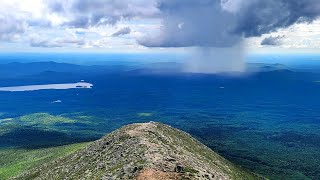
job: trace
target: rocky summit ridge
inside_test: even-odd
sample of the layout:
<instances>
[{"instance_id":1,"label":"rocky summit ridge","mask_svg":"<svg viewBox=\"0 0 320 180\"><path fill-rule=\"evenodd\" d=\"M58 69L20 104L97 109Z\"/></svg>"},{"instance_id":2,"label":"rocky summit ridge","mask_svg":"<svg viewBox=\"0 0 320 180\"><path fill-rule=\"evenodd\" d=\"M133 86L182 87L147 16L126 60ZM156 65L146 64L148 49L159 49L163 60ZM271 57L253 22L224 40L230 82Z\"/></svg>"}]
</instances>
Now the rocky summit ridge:
<instances>
[{"instance_id":1,"label":"rocky summit ridge","mask_svg":"<svg viewBox=\"0 0 320 180\"><path fill-rule=\"evenodd\" d=\"M15 179L86 179L90 180L95 179L109 180L122 179L150 180L183 179L199 179L218 180L237 179L241 180L260 179L264 179L257 175L241 168L231 163L186 133L182 131L160 123L152 122L147 123L141 123L128 125L121 128L88 145L84 148L70 155L55 160L42 165L26 172Z\"/></svg>"}]
</instances>

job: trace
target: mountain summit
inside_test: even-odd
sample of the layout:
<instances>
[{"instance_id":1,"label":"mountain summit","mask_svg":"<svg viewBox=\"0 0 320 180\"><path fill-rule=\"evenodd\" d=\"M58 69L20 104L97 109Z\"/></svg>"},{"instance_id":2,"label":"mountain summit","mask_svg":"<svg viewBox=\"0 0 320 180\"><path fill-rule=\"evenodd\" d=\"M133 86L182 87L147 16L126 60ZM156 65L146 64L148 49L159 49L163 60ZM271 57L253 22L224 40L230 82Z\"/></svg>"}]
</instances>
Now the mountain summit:
<instances>
[{"instance_id":1,"label":"mountain summit","mask_svg":"<svg viewBox=\"0 0 320 180\"><path fill-rule=\"evenodd\" d=\"M86 147L72 154L45 164L39 167L28 171L16 179L114 179L138 179L136 180L180 179L263 179L253 173L246 171L234 165L186 133L182 131L160 123L153 122L127 125L90 144Z\"/></svg>"}]
</instances>

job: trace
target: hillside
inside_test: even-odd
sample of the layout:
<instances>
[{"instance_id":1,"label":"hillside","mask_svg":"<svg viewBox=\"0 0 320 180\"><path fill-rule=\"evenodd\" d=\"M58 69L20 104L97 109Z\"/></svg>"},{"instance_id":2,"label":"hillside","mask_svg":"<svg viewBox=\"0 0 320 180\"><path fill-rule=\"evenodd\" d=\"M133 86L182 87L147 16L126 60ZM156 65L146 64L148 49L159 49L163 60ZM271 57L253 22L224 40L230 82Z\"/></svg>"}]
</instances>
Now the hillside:
<instances>
[{"instance_id":1,"label":"hillside","mask_svg":"<svg viewBox=\"0 0 320 180\"><path fill-rule=\"evenodd\" d=\"M196 140L186 133L166 125L153 122L148 123L134 124L125 126L88 145L84 148L72 154L45 164L39 167L25 173L15 179L136 179L141 180L148 179L248 179L261 179L261 178L234 165L211 150Z\"/></svg>"}]
</instances>

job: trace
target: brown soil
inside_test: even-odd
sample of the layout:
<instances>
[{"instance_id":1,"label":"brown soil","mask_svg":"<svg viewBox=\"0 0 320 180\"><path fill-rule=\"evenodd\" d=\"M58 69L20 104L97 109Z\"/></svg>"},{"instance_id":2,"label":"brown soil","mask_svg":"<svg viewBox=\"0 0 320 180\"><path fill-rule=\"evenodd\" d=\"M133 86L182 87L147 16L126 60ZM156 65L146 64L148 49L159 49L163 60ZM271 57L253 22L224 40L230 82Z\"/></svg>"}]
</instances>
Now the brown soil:
<instances>
[{"instance_id":1,"label":"brown soil","mask_svg":"<svg viewBox=\"0 0 320 180\"><path fill-rule=\"evenodd\" d=\"M172 179L173 180L178 180L180 176L180 174L179 173L169 172L164 172L152 169L147 169L143 170L137 175L136 180L168 180Z\"/></svg>"}]
</instances>

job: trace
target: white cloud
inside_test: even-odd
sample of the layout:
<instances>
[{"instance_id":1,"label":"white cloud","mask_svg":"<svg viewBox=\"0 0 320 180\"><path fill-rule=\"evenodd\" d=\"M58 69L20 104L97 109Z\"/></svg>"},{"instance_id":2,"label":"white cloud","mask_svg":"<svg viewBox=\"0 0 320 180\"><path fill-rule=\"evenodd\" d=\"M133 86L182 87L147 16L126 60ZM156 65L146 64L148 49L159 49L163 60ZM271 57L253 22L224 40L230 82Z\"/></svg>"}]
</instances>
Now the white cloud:
<instances>
[{"instance_id":1,"label":"white cloud","mask_svg":"<svg viewBox=\"0 0 320 180\"><path fill-rule=\"evenodd\" d=\"M71 32L66 32L63 37L58 37L50 39L43 35L41 36L37 34L31 34L30 37L30 46L35 47L53 48L62 47L71 47L69 46L76 47L80 47L84 45L85 45L86 42L84 38L80 37L78 37L75 33Z\"/></svg>"},{"instance_id":2,"label":"white cloud","mask_svg":"<svg viewBox=\"0 0 320 180\"><path fill-rule=\"evenodd\" d=\"M26 15L22 12L10 12L10 9L13 7L8 4L4 4L3 6L0 6L0 16L0 25L1 23L0 30L0 40L3 40L10 41L17 38L22 32L23 34L27 26L27 22L26 24L24 17Z\"/></svg>"},{"instance_id":3,"label":"white cloud","mask_svg":"<svg viewBox=\"0 0 320 180\"><path fill-rule=\"evenodd\" d=\"M65 22L64 20L63 25L74 27L87 27L100 25L113 24L122 20L137 18L149 18L157 15L160 12L156 6L156 0L123 0L119 1L109 0L101 1L103 0L71 0L67 1L63 0L48 0L48 6L52 13L54 13L62 17L66 17Z\"/></svg>"}]
</instances>

